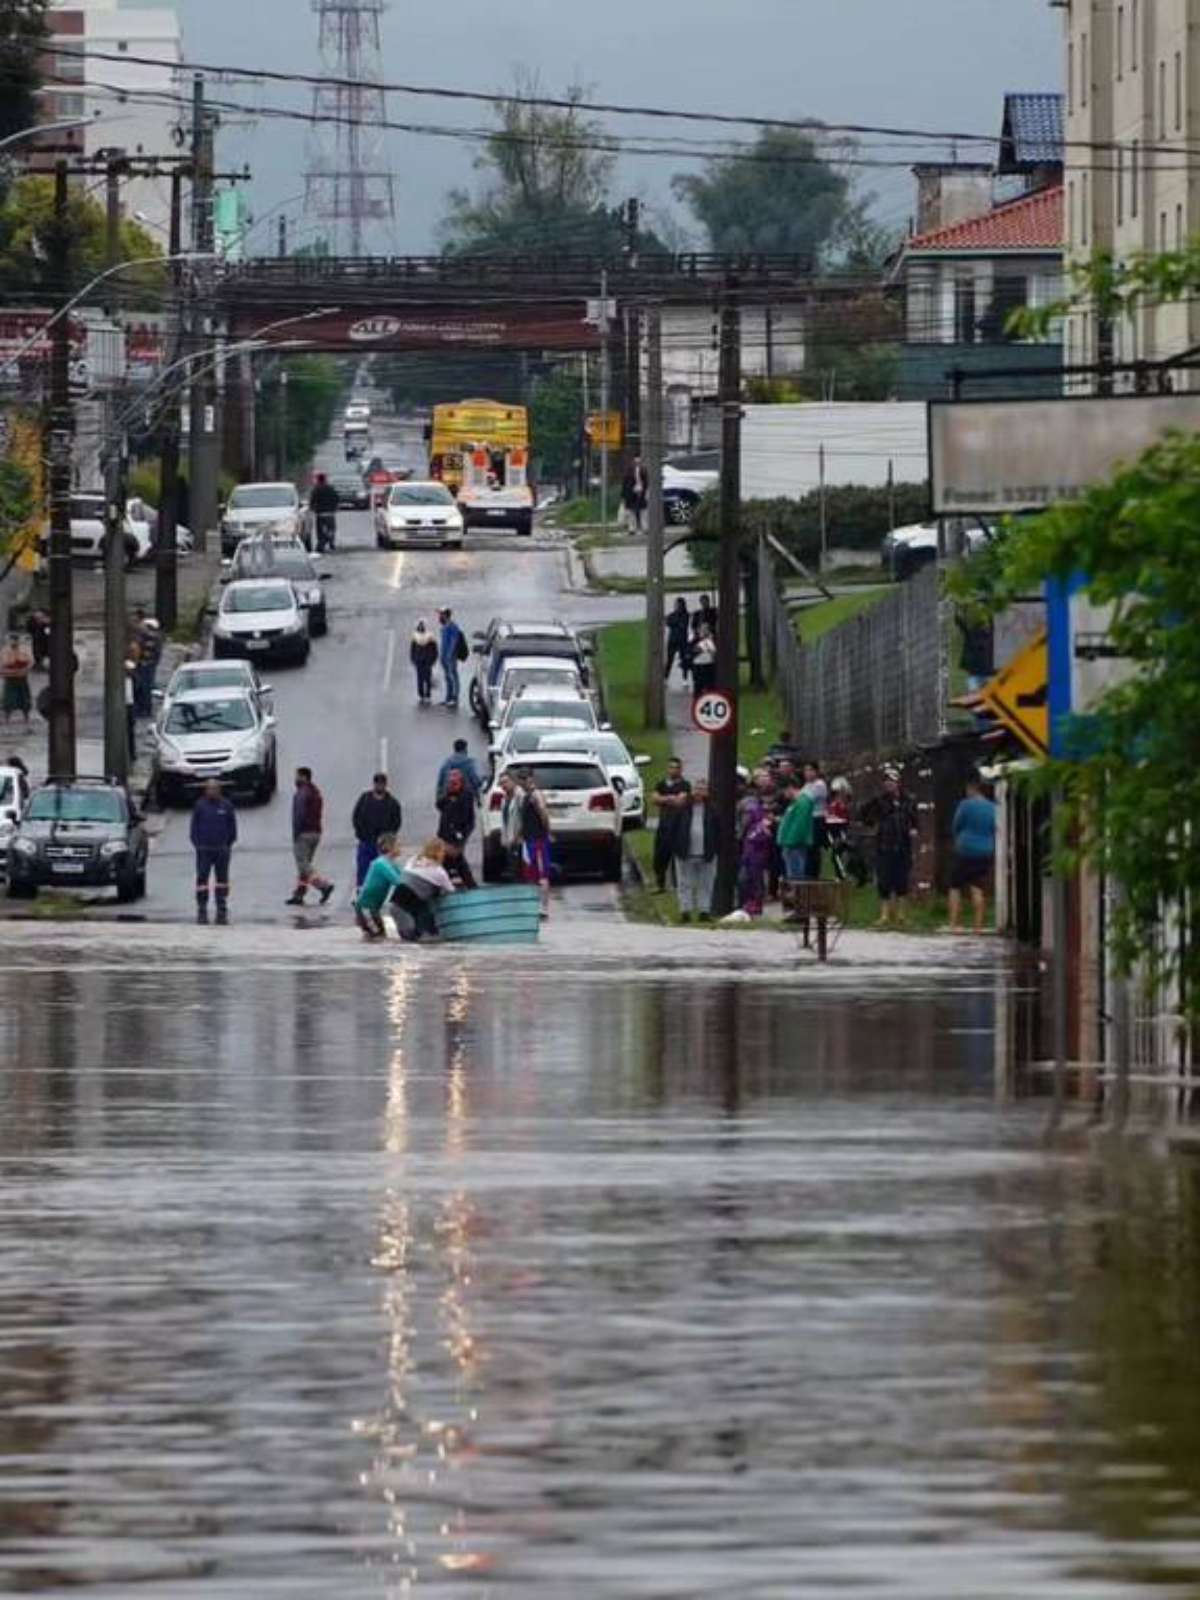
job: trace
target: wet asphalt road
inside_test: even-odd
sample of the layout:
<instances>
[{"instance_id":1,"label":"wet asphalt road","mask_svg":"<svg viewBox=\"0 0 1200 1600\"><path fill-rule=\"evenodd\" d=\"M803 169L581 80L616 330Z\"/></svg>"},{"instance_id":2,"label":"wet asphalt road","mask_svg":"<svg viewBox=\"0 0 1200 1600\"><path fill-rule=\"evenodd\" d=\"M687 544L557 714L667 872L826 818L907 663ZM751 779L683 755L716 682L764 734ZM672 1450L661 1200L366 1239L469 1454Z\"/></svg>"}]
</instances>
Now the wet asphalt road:
<instances>
[{"instance_id":1,"label":"wet asphalt road","mask_svg":"<svg viewBox=\"0 0 1200 1600\"><path fill-rule=\"evenodd\" d=\"M370 515L364 512L339 513L338 550L319 561L327 582L330 634L315 643L307 667L268 666L263 669L275 691L280 791L267 806L246 802L239 807L239 843L234 860L232 913L241 920L286 921L295 916L282 905L294 886L290 836L290 780L297 764L311 765L326 802L326 836L320 864L339 887L324 916L311 903L300 919L316 924L348 914L355 858L349 813L377 767L388 771L404 811L404 839L416 844L434 833L433 781L456 736L465 736L486 773L486 739L465 703L472 662L463 663L463 700L458 711L418 707L408 647L418 617L434 628L438 606L450 605L468 636L494 616L565 617L585 625L630 614L637 602L586 599L564 592L566 558L560 546L540 535L532 542L513 535L470 535L462 553L423 549L383 552L376 549ZM153 847L148 896L137 912L154 919L191 917L195 912L187 811L170 811ZM393 426L376 430L376 446L406 456L418 473L425 471L425 448L418 430ZM564 908L616 908L616 891L598 884L580 884L559 897ZM330 445L318 456L316 467L334 471L342 466L338 447ZM470 852L479 872L478 834Z\"/></svg>"}]
</instances>

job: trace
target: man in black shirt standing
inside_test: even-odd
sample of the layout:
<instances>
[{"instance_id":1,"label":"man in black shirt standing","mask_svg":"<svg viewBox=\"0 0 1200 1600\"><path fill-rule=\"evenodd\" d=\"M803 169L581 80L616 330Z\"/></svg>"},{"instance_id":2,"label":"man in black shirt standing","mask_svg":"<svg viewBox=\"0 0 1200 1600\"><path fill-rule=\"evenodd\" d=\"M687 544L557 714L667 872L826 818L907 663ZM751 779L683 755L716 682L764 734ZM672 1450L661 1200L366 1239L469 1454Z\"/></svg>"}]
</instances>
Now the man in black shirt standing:
<instances>
[{"instance_id":1,"label":"man in black shirt standing","mask_svg":"<svg viewBox=\"0 0 1200 1600\"><path fill-rule=\"evenodd\" d=\"M360 888L372 863L378 854L377 841L382 835L399 834L402 824L402 811L400 803L390 791L386 773L378 772L373 776L372 787L359 796L352 814L352 823L357 843L356 882Z\"/></svg>"},{"instance_id":2,"label":"man in black shirt standing","mask_svg":"<svg viewBox=\"0 0 1200 1600\"><path fill-rule=\"evenodd\" d=\"M666 776L655 786L654 801L658 819L653 854L653 863L656 882L655 893L665 893L668 870L673 867L677 830L690 814L691 784L684 778L682 760L672 757L668 762Z\"/></svg>"}]
</instances>

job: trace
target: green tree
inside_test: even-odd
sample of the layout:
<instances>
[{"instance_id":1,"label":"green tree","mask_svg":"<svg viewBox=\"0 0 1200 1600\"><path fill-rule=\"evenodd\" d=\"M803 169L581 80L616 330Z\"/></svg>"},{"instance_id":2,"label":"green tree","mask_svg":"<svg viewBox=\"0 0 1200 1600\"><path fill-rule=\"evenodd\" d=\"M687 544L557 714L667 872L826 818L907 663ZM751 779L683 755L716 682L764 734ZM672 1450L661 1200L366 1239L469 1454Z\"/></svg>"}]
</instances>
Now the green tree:
<instances>
[{"instance_id":1,"label":"green tree","mask_svg":"<svg viewBox=\"0 0 1200 1600\"><path fill-rule=\"evenodd\" d=\"M447 196L447 213L440 230L446 254L525 253L619 256L626 243L619 209L610 204L610 189L617 152L616 142L605 134L603 127L580 109L587 92L585 85L572 83L564 93L566 108L548 108L529 103L542 93L536 75L519 74L512 93L494 106L497 127L474 164L483 180L475 192L457 188ZM664 248L653 234L643 231L638 244L643 251Z\"/></svg>"},{"instance_id":2,"label":"green tree","mask_svg":"<svg viewBox=\"0 0 1200 1600\"><path fill-rule=\"evenodd\" d=\"M845 484L828 488L824 496L826 542L829 549L877 549L890 528L921 521L928 512L929 492L927 483L897 483L892 489ZM754 547L760 535L773 537L810 565L821 556L822 497L819 489L797 498L753 499L741 503L740 524L743 544ZM719 497L711 492L700 502L692 526L701 539L691 547L694 566L703 571L715 573L721 525Z\"/></svg>"},{"instance_id":3,"label":"green tree","mask_svg":"<svg viewBox=\"0 0 1200 1600\"><path fill-rule=\"evenodd\" d=\"M1200 438L1174 434L1078 500L1017 524L960 575L958 589L992 613L1046 581L1084 575L1087 597L1110 610L1109 644L1125 668L1087 710L1086 722L1066 731L1068 754L1045 763L1032 782L1058 793L1056 836L1060 862L1068 869L1087 861L1122 885L1124 893L1114 911L1112 934L1116 958L1124 973L1145 972L1152 994L1178 978L1190 1027L1200 1024L1200 942L1186 936L1161 939L1170 916L1192 917L1200 887L1200 686L1200 569L1195 560L1195 530L1200 520ZM1200 291L1200 243L1180 251L1117 262L1104 254L1073 270L1071 295L1060 305L1013 317L1009 327L1021 334L1050 333L1061 314L1082 308L1115 321L1146 305L1190 298Z\"/></svg>"},{"instance_id":4,"label":"green tree","mask_svg":"<svg viewBox=\"0 0 1200 1600\"><path fill-rule=\"evenodd\" d=\"M561 481L568 477L579 450L583 419L581 378L577 368L560 368L544 376L534 385L531 398L531 431L534 451L539 464L538 477Z\"/></svg>"},{"instance_id":5,"label":"green tree","mask_svg":"<svg viewBox=\"0 0 1200 1600\"><path fill-rule=\"evenodd\" d=\"M38 95L42 80L40 57L47 37L45 18L49 0L0 0L0 139L38 123L40 109Z\"/></svg>"},{"instance_id":6,"label":"green tree","mask_svg":"<svg viewBox=\"0 0 1200 1600\"><path fill-rule=\"evenodd\" d=\"M854 201L850 179L820 152L815 124L813 134L791 129L763 129L747 159L725 158L709 162L704 173L676 175L672 186L703 227L712 251L733 254L747 252L801 255L816 264L830 260L846 242L862 230L866 201Z\"/></svg>"},{"instance_id":7,"label":"green tree","mask_svg":"<svg viewBox=\"0 0 1200 1600\"><path fill-rule=\"evenodd\" d=\"M44 291L52 300L62 297L62 284L52 280L47 264L47 247L53 226L54 180L39 176L26 176L14 184L0 204L0 293ZM105 209L92 198L77 191L71 195L68 211L68 226L72 242L71 279L79 286L102 271L107 261ZM129 299L155 302L165 287L164 270L157 266L125 273L119 281ZM144 259L164 254L153 235L133 221L126 220L121 223L120 246L122 260Z\"/></svg>"},{"instance_id":8,"label":"green tree","mask_svg":"<svg viewBox=\"0 0 1200 1600\"><path fill-rule=\"evenodd\" d=\"M288 376L285 451L287 472L307 470L317 449L330 434L347 384L346 376L337 358L323 355L302 355L283 359L279 368L263 385L258 408L258 425L269 453L276 449L279 433L282 371Z\"/></svg>"}]
</instances>

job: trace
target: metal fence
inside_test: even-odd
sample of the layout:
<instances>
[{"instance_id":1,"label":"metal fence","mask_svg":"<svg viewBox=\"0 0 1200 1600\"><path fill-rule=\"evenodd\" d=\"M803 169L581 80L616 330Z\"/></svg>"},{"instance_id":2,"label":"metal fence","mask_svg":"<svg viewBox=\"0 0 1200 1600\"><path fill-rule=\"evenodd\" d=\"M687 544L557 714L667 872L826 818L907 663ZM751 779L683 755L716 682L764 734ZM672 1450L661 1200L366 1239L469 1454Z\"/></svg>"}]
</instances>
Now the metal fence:
<instances>
[{"instance_id":1,"label":"metal fence","mask_svg":"<svg viewBox=\"0 0 1200 1600\"><path fill-rule=\"evenodd\" d=\"M772 581L761 584L760 596L766 660L773 664L791 728L798 742L827 763L897 755L934 742L946 732L948 676L944 613L938 570L930 565L859 615L842 623L811 645L802 645L796 634L793 618Z\"/></svg>"}]
</instances>

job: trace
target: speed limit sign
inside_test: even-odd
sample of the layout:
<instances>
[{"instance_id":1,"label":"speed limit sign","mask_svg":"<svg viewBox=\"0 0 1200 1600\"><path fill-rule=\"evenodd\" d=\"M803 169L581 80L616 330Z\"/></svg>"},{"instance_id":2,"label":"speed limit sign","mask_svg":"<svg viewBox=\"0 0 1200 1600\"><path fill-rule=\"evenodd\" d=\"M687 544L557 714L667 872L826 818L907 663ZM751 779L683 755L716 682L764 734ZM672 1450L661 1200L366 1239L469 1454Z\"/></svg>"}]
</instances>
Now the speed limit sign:
<instances>
[{"instance_id":1,"label":"speed limit sign","mask_svg":"<svg viewBox=\"0 0 1200 1600\"><path fill-rule=\"evenodd\" d=\"M730 732L734 723L734 707L731 698L723 692L714 690L705 692L694 699L692 710L693 720L697 728L706 734L715 735Z\"/></svg>"}]
</instances>

